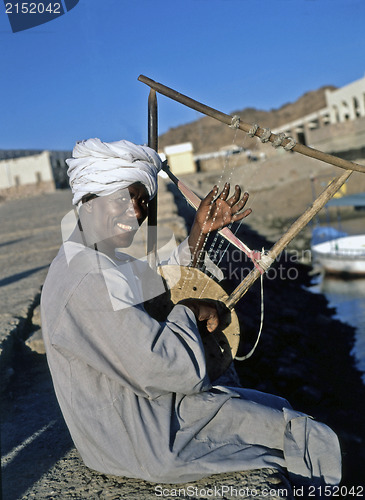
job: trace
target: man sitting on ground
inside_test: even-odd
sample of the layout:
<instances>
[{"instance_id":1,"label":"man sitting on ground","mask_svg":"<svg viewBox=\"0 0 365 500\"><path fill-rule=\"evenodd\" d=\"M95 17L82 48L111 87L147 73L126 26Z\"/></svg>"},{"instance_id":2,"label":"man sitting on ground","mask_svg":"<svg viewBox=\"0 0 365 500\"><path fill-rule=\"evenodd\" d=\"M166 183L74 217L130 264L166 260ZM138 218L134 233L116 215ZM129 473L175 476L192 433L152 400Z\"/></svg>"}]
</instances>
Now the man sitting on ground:
<instances>
[{"instance_id":1,"label":"man sitting on ground","mask_svg":"<svg viewBox=\"0 0 365 500\"><path fill-rule=\"evenodd\" d=\"M190 481L217 473L271 467L287 472L293 484L339 484L341 459L337 437L328 427L293 409L285 399L252 390L218 385L208 377L203 345L196 322L205 321L210 332L220 323L216 307L203 300L188 300L174 306L166 321L154 320L144 309L140 263L121 251L129 248L139 227L147 215L148 202L156 195L158 170L162 167L160 157L152 149L125 141L104 143L97 139L91 139L77 144L68 163L73 202L78 207L80 220L73 234L62 246L51 266L43 288L41 304L42 326L48 361L58 401L76 447L87 466L104 473L142 479L153 482L178 483ZM251 210L244 210L248 195L241 196L239 187L230 198L228 185L221 194L215 187L201 203L189 236L171 256L170 263L187 264L198 255L206 235L248 215Z\"/></svg>"}]
</instances>

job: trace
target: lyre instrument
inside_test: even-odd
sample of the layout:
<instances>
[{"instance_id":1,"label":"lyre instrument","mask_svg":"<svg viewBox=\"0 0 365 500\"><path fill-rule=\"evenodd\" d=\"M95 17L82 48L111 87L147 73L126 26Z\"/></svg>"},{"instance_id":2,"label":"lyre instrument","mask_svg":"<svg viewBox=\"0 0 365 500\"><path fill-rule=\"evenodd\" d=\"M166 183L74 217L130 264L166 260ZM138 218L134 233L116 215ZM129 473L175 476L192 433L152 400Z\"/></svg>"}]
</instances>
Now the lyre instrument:
<instances>
[{"instance_id":1,"label":"lyre instrument","mask_svg":"<svg viewBox=\"0 0 365 500\"><path fill-rule=\"evenodd\" d=\"M149 106L149 145L157 150L157 108L156 91L195 110L212 117L232 127L258 137L264 142L271 142L275 147L280 146L336 166L345 169L341 176L334 179L324 190L311 205L290 227L273 246L269 251L262 255L246 252L254 263L254 267L243 280L229 296L225 293L221 286L199 270L191 267L162 266L159 271L165 282L169 295L169 300L164 299L157 308L153 305L149 309L152 315L158 309L160 313L166 316L173 306L181 300L187 298L202 298L215 301L222 318L221 326L213 333L202 332L202 337L204 344L209 375L213 381L224 372L236 355L240 339L240 327L234 307L259 277L266 272L275 260L291 241L315 216L335 194L347 180L353 171L365 173L365 167L356 163L337 157L297 143L288 137L278 136L265 129L241 122L240 117L232 117L196 101L144 76L140 75L138 79L150 87ZM168 169L167 173L187 198L190 204L196 208L199 199L192 192L189 200L189 189L180 182ZM233 234L226 228L220 234L240 247L243 242L232 241ZM156 221L157 205L148 213L152 221ZM150 262L157 262L151 257ZM149 248L155 246L150 243Z\"/></svg>"}]
</instances>

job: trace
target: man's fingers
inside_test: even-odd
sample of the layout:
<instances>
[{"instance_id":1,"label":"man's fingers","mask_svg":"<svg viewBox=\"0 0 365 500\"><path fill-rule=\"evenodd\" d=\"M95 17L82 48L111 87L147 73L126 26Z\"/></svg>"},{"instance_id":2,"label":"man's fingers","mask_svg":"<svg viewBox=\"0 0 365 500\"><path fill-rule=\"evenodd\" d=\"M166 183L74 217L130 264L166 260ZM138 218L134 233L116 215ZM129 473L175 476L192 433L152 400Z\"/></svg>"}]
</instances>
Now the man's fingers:
<instances>
[{"instance_id":1,"label":"man's fingers","mask_svg":"<svg viewBox=\"0 0 365 500\"><path fill-rule=\"evenodd\" d=\"M219 315L217 309L213 303L208 302L203 299L193 299L182 299L179 303L186 306L190 308L194 314L197 320L201 322L206 322L206 328L209 333L214 332L219 325Z\"/></svg>"},{"instance_id":2,"label":"man's fingers","mask_svg":"<svg viewBox=\"0 0 365 500\"><path fill-rule=\"evenodd\" d=\"M240 186L236 185L234 194L228 199L227 200L227 204L231 207L239 201L241 194L241 190Z\"/></svg>"},{"instance_id":3,"label":"man's fingers","mask_svg":"<svg viewBox=\"0 0 365 500\"><path fill-rule=\"evenodd\" d=\"M239 221L251 214L252 210L253 209L249 208L244 211L245 212L239 213L237 213L232 216L232 220L235 222Z\"/></svg>"},{"instance_id":4,"label":"man's fingers","mask_svg":"<svg viewBox=\"0 0 365 500\"><path fill-rule=\"evenodd\" d=\"M249 196L249 195L246 191L243 195L242 199L232 207L232 214L235 214L241 210L246 204L248 200Z\"/></svg>"},{"instance_id":5,"label":"man's fingers","mask_svg":"<svg viewBox=\"0 0 365 500\"><path fill-rule=\"evenodd\" d=\"M211 333L215 331L219 324L219 320L218 315L212 315L207 321L207 331Z\"/></svg>"},{"instance_id":6,"label":"man's fingers","mask_svg":"<svg viewBox=\"0 0 365 500\"><path fill-rule=\"evenodd\" d=\"M224 202L227 198L229 193L230 188L230 184L227 182L226 182L222 191L220 195L219 194L219 199L224 200Z\"/></svg>"},{"instance_id":7,"label":"man's fingers","mask_svg":"<svg viewBox=\"0 0 365 500\"><path fill-rule=\"evenodd\" d=\"M252 210L248 209L242 211L246 204L249 197L249 195L246 191L241 198L241 188L236 184L234 194L228 198L229 194L230 185L227 181L220 195L216 184L214 187L202 201L198 212L200 217L205 216L205 221L203 221L202 228L206 234L211 231L223 228L233 222L239 221L248 216Z\"/></svg>"},{"instance_id":8,"label":"man's fingers","mask_svg":"<svg viewBox=\"0 0 365 500\"><path fill-rule=\"evenodd\" d=\"M218 192L218 188L216 184L213 188L203 200L201 201L201 205L207 205L207 206L211 205L214 199L217 196Z\"/></svg>"},{"instance_id":9,"label":"man's fingers","mask_svg":"<svg viewBox=\"0 0 365 500\"><path fill-rule=\"evenodd\" d=\"M219 323L219 318L217 310L215 306L207 303L203 299L199 304L199 308L198 321L206 321L206 327L208 332L212 332L218 327Z\"/></svg>"}]
</instances>

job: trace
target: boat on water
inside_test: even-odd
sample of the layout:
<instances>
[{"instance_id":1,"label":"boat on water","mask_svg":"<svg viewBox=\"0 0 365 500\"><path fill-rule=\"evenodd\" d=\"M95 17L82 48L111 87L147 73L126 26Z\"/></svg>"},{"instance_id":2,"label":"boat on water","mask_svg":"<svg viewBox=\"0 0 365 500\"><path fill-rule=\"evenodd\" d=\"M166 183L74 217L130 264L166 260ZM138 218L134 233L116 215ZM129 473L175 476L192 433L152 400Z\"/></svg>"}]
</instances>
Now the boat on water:
<instances>
[{"instance_id":1,"label":"boat on water","mask_svg":"<svg viewBox=\"0 0 365 500\"><path fill-rule=\"evenodd\" d=\"M312 253L314 261L319 263L323 269L327 274L356 275L365 275L365 234L361 235L349 236L344 236L320 243L312 245Z\"/></svg>"},{"instance_id":2,"label":"boat on water","mask_svg":"<svg viewBox=\"0 0 365 500\"><path fill-rule=\"evenodd\" d=\"M312 252L313 262L319 264L325 274L340 275L338 276L347 277L365 276L365 233L356 235L349 235L344 232L331 227L326 226L313 229L311 248ZM329 207L354 206L356 210L365 210L365 193L356 194L333 199L326 205Z\"/></svg>"}]
</instances>

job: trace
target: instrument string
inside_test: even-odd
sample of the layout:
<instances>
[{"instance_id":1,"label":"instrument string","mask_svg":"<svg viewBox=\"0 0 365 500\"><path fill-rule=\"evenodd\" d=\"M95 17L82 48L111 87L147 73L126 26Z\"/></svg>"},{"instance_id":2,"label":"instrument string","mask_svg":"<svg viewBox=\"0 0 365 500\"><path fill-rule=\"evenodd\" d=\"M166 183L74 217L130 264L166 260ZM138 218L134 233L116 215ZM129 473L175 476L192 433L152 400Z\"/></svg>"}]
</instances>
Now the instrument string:
<instances>
[{"instance_id":1,"label":"instrument string","mask_svg":"<svg viewBox=\"0 0 365 500\"><path fill-rule=\"evenodd\" d=\"M195 267L199 268L200 265L203 266L203 263L201 263L202 257L204 253L204 249L209 235L209 231L205 236L201 228L197 241L193 250L192 256L190 261L188 265L188 269ZM188 279L190 278L189 273L185 273L185 276L181 288L182 291L186 291ZM212 209L214 201L214 196L210 203L210 207L205 218L204 225L206 225ZM203 236L204 236L204 240L202 246L198 256L198 250L202 240ZM211 229L215 221L215 215L210 224ZM196 263L197 264L193 265L194 258L196 258Z\"/></svg>"},{"instance_id":2,"label":"instrument string","mask_svg":"<svg viewBox=\"0 0 365 500\"><path fill-rule=\"evenodd\" d=\"M204 265L204 259L202 259L209 236L210 231L204 236L203 232L201 229L197 242L193 251L193 255L190 263L187 268L193 267L193 261L195 254L197 261L195 267L199 268L203 271L205 266ZM217 183L217 195L221 189L224 176L228 163L228 154L225 158L223 169ZM215 200L214 196L210 204L210 209L207 213L205 223L206 224L213 208ZM186 289L188 278L188 273L187 273L181 286L182 289ZM199 247L201 243L203 236L204 238L201 250L200 249L199 255L196 255ZM214 214L212 220L210 224L210 229L212 228L216 218ZM233 144L235 141L237 133L237 128L234 133ZM202 294L205 291L206 285L200 294L199 298L201 298ZM218 233L216 233L213 246L217 238ZM211 250L212 246L211 244L210 248ZM209 256L209 249L208 254Z\"/></svg>"},{"instance_id":3,"label":"instrument string","mask_svg":"<svg viewBox=\"0 0 365 500\"><path fill-rule=\"evenodd\" d=\"M243 361L249 359L254 353L259 343L261 336L263 328L264 320L264 285L263 278L263 273L260 278L260 324L255 343L251 349L246 355L242 356L236 356L235 360L239 361ZM228 250L230 243L226 241L226 245L224 249L220 254L220 256L216 264L219 268L224 256ZM246 182L248 183L248 186L252 185L254 181L258 174L258 168L255 168ZM212 258L215 261L223 245L224 240L222 237L221 240L217 249L217 250ZM236 226L233 232L235 236L240 229L243 222L242 218L235 226ZM254 191L253 197L250 196L250 204L252 207L252 203L256 197L258 191ZM245 151L246 139L246 135L243 141L242 147ZM230 171L230 178L232 178L234 167ZM260 166L265 165L265 160L262 162L260 162ZM231 230L232 223L228 226ZM262 254L264 253L264 249L262 249ZM216 236L217 238L218 234L217 232ZM207 283L205 287L207 287Z\"/></svg>"},{"instance_id":4,"label":"instrument string","mask_svg":"<svg viewBox=\"0 0 365 500\"><path fill-rule=\"evenodd\" d=\"M217 232L209 248L208 254L214 262L219 254L224 243L224 238L221 238L218 248L214 250L220 235ZM250 169L251 170L249 178L245 181L246 187L250 185L256 177L260 168L266 161L260 161L256 168ZM236 144L237 133L239 125L240 118L235 115L232 120L230 127L235 130L232 142L232 144ZM239 160L239 156L235 156L235 160L236 160L229 171L227 182L231 183L232 177ZM224 174L230 161L227 155L224 165L223 171L220 177L220 185ZM242 143L241 149L248 152L246 138L247 140L247 135L245 133ZM222 253L221 251L221 257L217 263L218 266L227 251L230 243L226 241L226 247ZM255 203L257 193L254 189L253 195L250 195L250 206ZM236 227L234 233L236 235L244 221L243 219L235 225ZM227 227L231 230L232 223ZM250 190L249 186L246 190Z\"/></svg>"},{"instance_id":5,"label":"instrument string","mask_svg":"<svg viewBox=\"0 0 365 500\"><path fill-rule=\"evenodd\" d=\"M264 320L264 294L263 275L261 275L260 278L261 287L261 291L260 295L261 297L260 312L260 325L259 329L255 343L252 348L246 355L242 356L235 356L235 360L239 361L243 361L248 359L252 356L256 349L260 340L263 328Z\"/></svg>"},{"instance_id":6,"label":"instrument string","mask_svg":"<svg viewBox=\"0 0 365 500\"><path fill-rule=\"evenodd\" d=\"M260 322L259 329L257 335L256 340L252 348L246 355L242 356L236 356L235 360L239 361L243 361L249 359L254 353L259 343L262 334L264 322L264 274L261 274L260 279ZM267 167L266 154L264 158L258 162L257 168L254 169L249 178L248 181L247 191L250 191L250 188L254 186L254 183L257 178L259 170ZM253 195L250 195L250 205L254 212L255 201L256 201L259 190L253 190ZM235 236L237 234L243 222L243 218L238 224L234 232ZM245 148L245 145L247 145L247 136L245 135L243 139L242 147ZM262 254L263 256L265 251L262 247ZM227 244L226 251L228 248Z\"/></svg>"},{"instance_id":7,"label":"instrument string","mask_svg":"<svg viewBox=\"0 0 365 500\"><path fill-rule=\"evenodd\" d=\"M253 189L253 194L251 194L251 186L252 188L262 166L265 168L266 158L258 162L258 164L255 163L253 168L250 173L249 177L245 181L245 190L250 193L249 201L249 205L253 210L253 217L254 215L254 207L257 201L258 191L259 190ZM244 218L235 224L235 229L232 231L235 237L241 228L242 224L245 224ZM241 146L243 150L247 151L247 137L245 133ZM225 248L217 265L219 265L228 249L231 242L227 242L226 248ZM231 230L231 224L230 227Z\"/></svg>"},{"instance_id":8,"label":"instrument string","mask_svg":"<svg viewBox=\"0 0 365 500\"><path fill-rule=\"evenodd\" d=\"M213 239L207 252L209 258L214 262L219 254L221 249L224 242L224 238L219 235L218 230ZM226 177L225 184L231 182L232 176L237 162L230 162L230 157L228 154L225 156L223 169L218 182L218 186L221 187L222 185L224 175L227 170L229 175ZM233 146L236 142L237 133L238 127L233 127L235 130L232 141ZM208 285L208 281L200 292L199 298L201 298L205 291ZM204 243L205 244L210 234L208 234ZM216 249L215 248L220 237L220 240ZM227 168L230 164L232 165L230 169ZM217 265L219 268L220 259ZM227 227L231 228L231 224Z\"/></svg>"},{"instance_id":9,"label":"instrument string","mask_svg":"<svg viewBox=\"0 0 365 500\"><path fill-rule=\"evenodd\" d=\"M226 246L223 251L221 251L223 244L226 240L222 237L220 240L218 247L215 251L213 256L213 249L216 242L219 237L218 231L214 239L212 244L209 250L209 256L218 267L219 267L229 247L230 243L229 241L226 241ZM230 170L229 177L229 183L231 179L236 166L237 166L238 160L237 160ZM243 219L237 223L233 234L236 235L240 228L242 223L243 223ZM257 170L250 174L251 180L257 174ZM207 283L201 292L200 297L202 296L204 292L208 285ZM236 132L232 142L234 145L236 138ZM231 229L233 222L227 228ZM246 150L244 142L242 148ZM217 257L220 256L217 261ZM226 164L229 162L227 160Z\"/></svg>"},{"instance_id":10,"label":"instrument string","mask_svg":"<svg viewBox=\"0 0 365 500\"><path fill-rule=\"evenodd\" d=\"M229 241L222 251L224 240L217 231L210 246L206 251L209 257L215 262L218 267L221 263L224 256L228 250L229 246ZM236 161L230 161L229 155L226 155L223 168L217 184L218 190L217 195L221 190L224 176L227 172L226 181L230 183L234 172L238 162L238 158L234 157ZM263 279L263 274L261 277L261 302L260 325L256 340L254 345L247 355L234 358L240 361L245 360L252 356L259 342L263 330L264 314L264 302ZM245 189L249 191L251 185L258 174L259 168L253 168L249 177L245 182ZM201 251L203 253L209 236L209 232L205 237L201 230L194 251L194 256L200 245L202 237L204 239ZM236 235L240 229L244 219L235 224L234 233ZM189 278L187 273L182 284L182 289L186 289ZM250 196L250 206L257 196L257 192L255 189L253 196ZM200 293L199 298L202 297L208 285L208 280ZM197 266L204 265L200 256L197 256ZM236 144L237 128L233 136L232 144ZM245 136L242 147L243 150L247 150L245 140ZM205 222L207 223L210 213L208 211ZM210 209L216 200L213 197ZM214 223L215 217L212 218L211 227ZM265 163L260 161L260 167ZM192 267L192 263L187 267ZM232 224L227 227L231 228Z\"/></svg>"},{"instance_id":11,"label":"instrument string","mask_svg":"<svg viewBox=\"0 0 365 500\"><path fill-rule=\"evenodd\" d=\"M224 238L222 238L218 247L218 248L214 254L210 253L210 256L219 268L224 256L228 250L230 242L226 241L226 245L223 251L221 251L224 243ZM250 175L246 182L247 182L249 186L257 175L258 169L254 169L250 174ZM241 227L244 222L242 218L240 221L235 224L235 229L231 232L236 236ZM243 150L247 150L246 135L245 135L242 142L242 146L241 146ZM238 162L238 158L237 157L235 164L232 168L230 174L230 180L232 177ZM253 196L250 195L250 204L252 207L252 203L256 197L255 191ZM233 143L236 143L236 139L237 129L234 136ZM232 230L232 222L228 227ZM215 261L220 254L220 256L217 262ZM218 238L218 232L215 237Z\"/></svg>"},{"instance_id":12,"label":"instrument string","mask_svg":"<svg viewBox=\"0 0 365 500\"><path fill-rule=\"evenodd\" d=\"M224 238L220 236L218 232L217 231L209 248L207 252L210 258L214 261L217 257L224 242ZM228 170L228 176L226 182L230 184L237 162L231 162L228 153L225 158L223 171L221 176L221 180L223 180L224 171ZM235 127L234 137L233 135L232 145L236 145L237 129ZM220 237L220 240L218 244L218 249L214 250L219 238ZM232 165L230 169L227 168L230 163ZM231 224L227 227L231 228Z\"/></svg>"}]
</instances>

